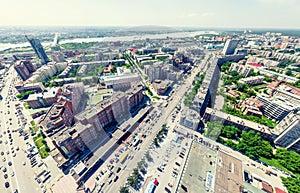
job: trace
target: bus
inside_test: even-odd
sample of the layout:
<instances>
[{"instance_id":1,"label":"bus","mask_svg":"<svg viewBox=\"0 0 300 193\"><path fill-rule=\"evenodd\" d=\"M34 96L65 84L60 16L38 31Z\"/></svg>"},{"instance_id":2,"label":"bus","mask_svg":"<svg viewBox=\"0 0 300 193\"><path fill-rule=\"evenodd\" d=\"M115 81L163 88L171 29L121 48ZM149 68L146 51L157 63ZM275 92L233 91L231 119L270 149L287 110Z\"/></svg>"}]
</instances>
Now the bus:
<instances>
[{"instance_id":1,"label":"bus","mask_svg":"<svg viewBox=\"0 0 300 193\"><path fill-rule=\"evenodd\" d=\"M120 161L121 164L123 164L127 158L129 153L127 152L125 152L121 157L119 161Z\"/></svg>"}]
</instances>

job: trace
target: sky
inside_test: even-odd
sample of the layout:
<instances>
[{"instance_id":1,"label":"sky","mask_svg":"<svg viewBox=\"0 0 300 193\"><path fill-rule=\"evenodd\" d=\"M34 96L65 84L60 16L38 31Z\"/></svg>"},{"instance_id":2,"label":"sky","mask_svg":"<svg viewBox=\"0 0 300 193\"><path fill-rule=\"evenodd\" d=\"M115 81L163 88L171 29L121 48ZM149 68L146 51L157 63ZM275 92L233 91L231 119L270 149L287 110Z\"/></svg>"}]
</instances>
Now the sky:
<instances>
[{"instance_id":1,"label":"sky","mask_svg":"<svg viewBox=\"0 0 300 193\"><path fill-rule=\"evenodd\" d=\"M300 0L0 0L0 26L16 26L14 25L36 26L130 26L153 25L186 27L229 28L300 28Z\"/></svg>"}]
</instances>

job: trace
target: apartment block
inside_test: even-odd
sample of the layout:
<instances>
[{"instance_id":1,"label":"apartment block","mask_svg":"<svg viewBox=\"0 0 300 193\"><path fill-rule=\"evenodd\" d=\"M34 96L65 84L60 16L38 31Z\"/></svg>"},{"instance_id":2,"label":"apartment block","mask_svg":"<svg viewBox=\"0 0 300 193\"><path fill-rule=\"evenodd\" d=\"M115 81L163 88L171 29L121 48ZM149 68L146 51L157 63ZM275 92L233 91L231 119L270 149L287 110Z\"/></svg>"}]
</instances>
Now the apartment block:
<instances>
[{"instance_id":1,"label":"apartment block","mask_svg":"<svg viewBox=\"0 0 300 193\"><path fill-rule=\"evenodd\" d=\"M298 107L299 107L299 104L294 104L290 101L285 98L277 96L269 97L268 97L260 95L256 98L264 104L262 110L263 114L267 117L276 121L280 121L289 113Z\"/></svg>"},{"instance_id":2,"label":"apartment block","mask_svg":"<svg viewBox=\"0 0 300 193\"><path fill-rule=\"evenodd\" d=\"M263 76L252 76L254 77L249 77L240 79L238 82L243 84L254 85L258 85L263 83L265 77Z\"/></svg>"},{"instance_id":3,"label":"apartment block","mask_svg":"<svg viewBox=\"0 0 300 193\"><path fill-rule=\"evenodd\" d=\"M46 89L41 82L37 83L29 84L17 83L15 86L15 87L19 93L23 93L24 92L33 90L37 92L42 92L46 90Z\"/></svg>"},{"instance_id":4,"label":"apartment block","mask_svg":"<svg viewBox=\"0 0 300 193\"><path fill-rule=\"evenodd\" d=\"M50 77L54 76L55 75L59 72L63 71L67 66L67 63L58 63L54 64L51 64L45 65L40 68L32 74L32 76L25 82L28 83L34 83L41 82L45 80Z\"/></svg>"},{"instance_id":5,"label":"apartment block","mask_svg":"<svg viewBox=\"0 0 300 193\"><path fill-rule=\"evenodd\" d=\"M236 116L230 115L221 111L215 110L216 109L207 108L205 114L204 113L204 118L205 122L210 121L210 122L217 121L221 121L223 125L231 125L236 127L242 130L254 130L261 133L261 135L265 138L272 138L272 130L271 130L266 126L241 118Z\"/></svg>"},{"instance_id":6,"label":"apartment block","mask_svg":"<svg viewBox=\"0 0 300 193\"><path fill-rule=\"evenodd\" d=\"M300 113L298 109L297 110L290 112L285 118L280 121L278 125L274 128L274 132L277 136L274 142L277 145L285 148L291 150L295 151L299 153L300 153Z\"/></svg>"},{"instance_id":7,"label":"apartment block","mask_svg":"<svg viewBox=\"0 0 300 193\"><path fill-rule=\"evenodd\" d=\"M227 40L225 44L224 48L222 52L222 54L227 55L235 54L234 53L236 48L237 48L239 41L240 40L236 40L230 39L231 40Z\"/></svg>"},{"instance_id":8,"label":"apartment block","mask_svg":"<svg viewBox=\"0 0 300 193\"><path fill-rule=\"evenodd\" d=\"M27 80L35 70L35 68L31 62L26 60L21 60L17 61L14 65L14 68L23 81Z\"/></svg>"},{"instance_id":9,"label":"apartment block","mask_svg":"<svg viewBox=\"0 0 300 193\"><path fill-rule=\"evenodd\" d=\"M132 83L135 83L140 81L140 79L139 75L134 73L135 74L126 74L118 76L105 76L103 77L103 81L107 88L111 88L115 91L124 91L128 89L132 86Z\"/></svg>"},{"instance_id":10,"label":"apartment block","mask_svg":"<svg viewBox=\"0 0 300 193\"><path fill-rule=\"evenodd\" d=\"M48 111L40 121L40 123L43 127L44 132L49 136L51 136L61 130L67 126L69 127L73 124L74 120L72 110L71 102L65 101L61 102L58 102L52 105L50 109Z\"/></svg>"},{"instance_id":11,"label":"apartment block","mask_svg":"<svg viewBox=\"0 0 300 193\"><path fill-rule=\"evenodd\" d=\"M229 71L236 71L240 74L239 75L245 76L243 77L247 77L250 76L253 71L253 68L252 68L248 66L243 65L236 63L232 63L230 67Z\"/></svg>"},{"instance_id":12,"label":"apartment block","mask_svg":"<svg viewBox=\"0 0 300 193\"><path fill-rule=\"evenodd\" d=\"M130 111L131 112L138 106L143 102L144 98L143 90L143 86L142 85L138 85L134 87L133 87L130 89L126 91L126 94L128 99Z\"/></svg>"},{"instance_id":13,"label":"apartment block","mask_svg":"<svg viewBox=\"0 0 300 193\"><path fill-rule=\"evenodd\" d=\"M48 107L50 106L57 101L59 95L61 95L62 89L57 87L53 87L49 89L51 90L45 92L33 94L29 95L28 99L25 100L31 108L35 109L37 108Z\"/></svg>"},{"instance_id":14,"label":"apartment block","mask_svg":"<svg viewBox=\"0 0 300 193\"><path fill-rule=\"evenodd\" d=\"M181 112L179 123L184 126L194 130L197 130L200 120L200 114L194 110L186 108Z\"/></svg>"},{"instance_id":15,"label":"apartment block","mask_svg":"<svg viewBox=\"0 0 300 193\"><path fill-rule=\"evenodd\" d=\"M129 107L127 99L124 93L120 92L116 93L116 94L109 98L99 102L93 107L88 109L83 112L76 115L75 118L76 122L80 122L85 125L86 124L91 124L96 128L100 130L111 124L116 123L120 123L124 121L130 116L129 113Z\"/></svg>"}]
</instances>

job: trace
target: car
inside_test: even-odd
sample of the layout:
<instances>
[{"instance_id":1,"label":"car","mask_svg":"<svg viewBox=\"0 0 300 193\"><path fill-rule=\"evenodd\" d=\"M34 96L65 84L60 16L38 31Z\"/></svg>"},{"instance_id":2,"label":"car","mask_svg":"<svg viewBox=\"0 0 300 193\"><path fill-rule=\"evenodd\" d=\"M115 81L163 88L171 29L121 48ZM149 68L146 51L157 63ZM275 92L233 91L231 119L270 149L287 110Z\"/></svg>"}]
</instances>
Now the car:
<instances>
[{"instance_id":1,"label":"car","mask_svg":"<svg viewBox=\"0 0 300 193\"><path fill-rule=\"evenodd\" d=\"M6 167L3 167L2 170L4 172L8 171L7 170Z\"/></svg>"},{"instance_id":2,"label":"car","mask_svg":"<svg viewBox=\"0 0 300 193\"><path fill-rule=\"evenodd\" d=\"M116 182L118 180L119 176L117 176L114 178L114 182Z\"/></svg>"},{"instance_id":3,"label":"car","mask_svg":"<svg viewBox=\"0 0 300 193\"><path fill-rule=\"evenodd\" d=\"M5 187L8 188L9 188L10 185L9 182L5 182Z\"/></svg>"},{"instance_id":4,"label":"car","mask_svg":"<svg viewBox=\"0 0 300 193\"><path fill-rule=\"evenodd\" d=\"M157 169L159 172L163 172L163 170L162 169L158 167Z\"/></svg>"},{"instance_id":5,"label":"car","mask_svg":"<svg viewBox=\"0 0 300 193\"><path fill-rule=\"evenodd\" d=\"M9 166L12 166L12 162L10 160L8 163Z\"/></svg>"},{"instance_id":6,"label":"car","mask_svg":"<svg viewBox=\"0 0 300 193\"><path fill-rule=\"evenodd\" d=\"M15 189L13 193L18 193L18 189Z\"/></svg>"},{"instance_id":7,"label":"car","mask_svg":"<svg viewBox=\"0 0 300 193\"><path fill-rule=\"evenodd\" d=\"M1 156L5 155L4 154L3 150L1 153Z\"/></svg>"},{"instance_id":8,"label":"car","mask_svg":"<svg viewBox=\"0 0 300 193\"><path fill-rule=\"evenodd\" d=\"M112 179L110 179L108 183L109 184L113 183L112 182Z\"/></svg>"},{"instance_id":9,"label":"car","mask_svg":"<svg viewBox=\"0 0 300 193\"><path fill-rule=\"evenodd\" d=\"M13 172L10 174L11 176L12 177L16 174Z\"/></svg>"},{"instance_id":10,"label":"car","mask_svg":"<svg viewBox=\"0 0 300 193\"><path fill-rule=\"evenodd\" d=\"M4 163L6 160L5 156L2 160Z\"/></svg>"},{"instance_id":11,"label":"car","mask_svg":"<svg viewBox=\"0 0 300 193\"><path fill-rule=\"evenodd\" d=\"M8 177L8 175L6 174L4 174L4 179L7 179Z\"/></svg>"},{"instance_id":12,"label":"car","mask_svg":"<svg viewBox=\"0 0 300 193\"><path fill-rule=\"evenodd\" d=\"M112 175L113 173L114 172L110 172L108 176L109 179Z\"/></svg>"},{"instance_id":13,"label":"car","mask_svg":"<svg viewBox=\"0 0 300 193\"><path fill-rule=\"evenodd\" d=\"M121 169L119 166L116 171L116 173L118 173L122 170Z\"/></svg>"}]
</instances>

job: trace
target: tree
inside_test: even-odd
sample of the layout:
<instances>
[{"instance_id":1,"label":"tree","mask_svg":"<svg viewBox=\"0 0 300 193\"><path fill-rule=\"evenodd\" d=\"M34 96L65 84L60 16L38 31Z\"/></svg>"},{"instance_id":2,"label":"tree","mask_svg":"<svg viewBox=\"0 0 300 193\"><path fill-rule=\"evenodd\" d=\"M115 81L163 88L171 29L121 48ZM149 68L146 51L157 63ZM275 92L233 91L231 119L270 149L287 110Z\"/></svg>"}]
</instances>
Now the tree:
<instances>
[{"instance_id":1,"label":"tree","mask_svg":"<svg viewBox=\"0 0 300 193\"><path fill-rule=\"evenodd\" d=\"M129 193L129 191L128 187L121 187L120 192L121 193Z\"/></svg>"},{"instance_id":2,"label":"tree","mask_svg":"<svg viewBox=\"0 0 300 193\"><path fill-rule=\"evenodd\" d=\"M239 138L241 134L241 130L233 126L224 126L221 131L221 136L225 137L229 139L238 139L238 136Z\"/></svg>"},{"instance_id":3,"label":"tree","mask_svg":"<svg viewBox=\"0 0 300 193\"><path fill-rule=\"evenodd\" d=\"M300 179L298 178L293 178L289 177L287 178L281 177L283 183L287 188L289 193L299 193L300 191Z\"/></svg>"},{"instance_id":4,"label":"tree","mask_svg":"<svg viewBox=\"0 0 300 193\"><path fill-rule=\"evenodd\" d=\"M265 77L266 82L272 82L272 79L270 77L266 76Z\"/></svg>"},{"instance_id":5,"label":"tree","mask_svg":"<svg viewBox=\"0 0 300 193\"><path fill-rule=\"evenodd\" d=\"M291 70L288 70L285 74L288 76L293 76L293 74Z\"/></svg>"},{"instance_id":6,"label":"tree","mask_svg":"<svg viewBox=\"0 0 300 193\"><path fill-rule=\"evenodd\" d=\"M237 89L238 91L246 93L248 90L249 86L247 84L237 83Z\"/></svg>"},{"instance_id":7,"label":"tree","mask_svg":"<svg viewBox=\"0 0 300 193\"><path fill-rule=\"evenodd\" d=\"M223 127L223 124L219 121L215 121L213 122L208 122L207 125L206 136L215 140L217 140L217 139L219 136Z\"/></svg>"},{"instance_id":8,"label":"tree","mask_svg":"<svg viewBox=\"0 0 300 193\"><path fill-rule=\"evenodd\" d=\"M280 164L292 172L300 174L300 155L298 153L284 149L285 148L281 148L276 151L275 158L278 159Z\"/></svg>"},{"instance_id":9,"label":"tree","mask_svg":"<svg viewBox=\"0 0 300 193\"><path fill-rule=\"evenodd\" d=\"M138 170L141 170L143 167L143 163L142 162L138 162L137 165Z\"/></svg>"},{"instance_id":10,"label":"tree","mask_svg":"<svg viewBox=\"0 0 300 193\"><path fill-rule=\"evenodd\" d=\"M232 76L236 76L239 75L237 71L235 70L228 73L228 74Z\"/></svg>"},{"instance_id":11,"label":"tree","mask_svg":"<svg viewBox=\"0 0 300 193\"><path fill-rule=\"evenodd\" d=\"M262 140L262 139L259 133L252 130L248 131L243 131L241 135L242 140L241 138L238 143L237 148L238 150L244 153L249 157L253 159L254 158L258 159L260 157L271 158L273 155L273 149L271 145L268 141Z\"/></svg>"},{"instance_id":12,"label":"tree","mask_svg":"<svg viewBox=\"0 0 300 193\"><path fill-rule=\"evenodd\" d=\"M145 155L146 159L149 161L151 158L149 150L148 150Z\"/></svg>"}]
</instances>

